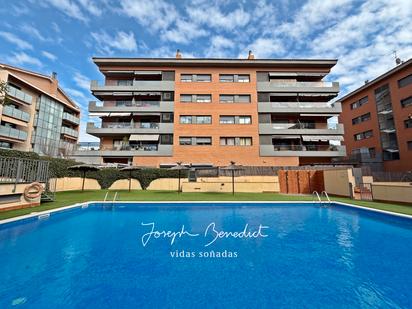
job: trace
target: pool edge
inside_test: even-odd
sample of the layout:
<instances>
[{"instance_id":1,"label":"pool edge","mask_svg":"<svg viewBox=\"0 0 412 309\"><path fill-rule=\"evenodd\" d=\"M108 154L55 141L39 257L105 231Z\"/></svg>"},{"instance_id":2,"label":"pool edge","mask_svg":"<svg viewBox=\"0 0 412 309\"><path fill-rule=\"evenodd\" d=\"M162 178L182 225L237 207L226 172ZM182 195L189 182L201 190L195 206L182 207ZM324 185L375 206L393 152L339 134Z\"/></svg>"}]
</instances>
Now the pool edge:
<instances>
[{"instance_id":1,"label":"pool edge","mask_svg":"<svg viewBox=\"0 0 412 309\"><path fill-rule=\"evenodd\" d=\"M316 202L310 201L116 201L115 204L130 203L145 204L150 203L154 204L169 203L174 204L179 203L184 204L191 203L189 204L200 203L224 203L228 204L233 203L256 204L291 204L295 203L304 204L312 204ZM96 203L109 204L113 204L113 201L88 201L58 208L37 212L33 212L29 214L14 217L0 220L0 225L22 220L63 211L65 210L88 206L90 204ZM412 220L412 215L403 214L394 212L361 206L338 201L331 200L331 203L337 204L343 206L355 208L379 213L389 215L410 219Z\"/></svg>"}]
</instances>

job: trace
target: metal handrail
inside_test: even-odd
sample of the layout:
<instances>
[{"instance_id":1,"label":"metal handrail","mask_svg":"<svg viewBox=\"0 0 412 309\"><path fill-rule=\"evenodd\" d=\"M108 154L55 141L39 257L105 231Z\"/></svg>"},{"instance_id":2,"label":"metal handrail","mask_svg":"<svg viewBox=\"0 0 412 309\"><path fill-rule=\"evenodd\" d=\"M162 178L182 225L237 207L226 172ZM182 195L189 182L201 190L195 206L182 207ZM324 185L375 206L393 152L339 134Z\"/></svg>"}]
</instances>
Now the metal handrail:
<instances>
[{"instance_id":1,"label":"metal handrail","mask_svg":"<svg viewBox=\"0 0 412 309\"><path fill-rule=\"evenodd\" d=\"M321 194L322 197L324 195L327 200L329 207L331 205L331 201L326 191L322 191Z\"/></svg>"},{"instance_id":2,"label":"metal handrail","mask_svg":"<svg viewBox=\"0 0 412 309\"><path fill-rule=\"evenodd\" d=\"M104 198L104 202L106 202L108 195L109 191L107 191Z\"/></svg>"},{"instance_id":3,"label":"metal handrail","mask_svg":"<svg viewBox=\"0 0 412 309\"><path fill-rule=\"evenodd\" d=\"M315 202L315 198L317 197L319 204L322 204L322 202L318 192L317 191L313 191L312 196L312 202Z\"/></svg>"}]
</instances>

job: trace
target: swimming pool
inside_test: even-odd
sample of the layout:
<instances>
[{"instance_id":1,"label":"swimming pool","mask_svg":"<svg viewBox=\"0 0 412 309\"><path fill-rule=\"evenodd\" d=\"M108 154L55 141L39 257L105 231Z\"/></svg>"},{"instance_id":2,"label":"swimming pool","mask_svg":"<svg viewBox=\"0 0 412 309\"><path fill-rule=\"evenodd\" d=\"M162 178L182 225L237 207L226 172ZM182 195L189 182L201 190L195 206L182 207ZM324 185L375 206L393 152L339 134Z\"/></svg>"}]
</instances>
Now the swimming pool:
<instances>
[{"instance_id":1,"label":"swimming pool","mask_svg":"<svg viewBox=\"0 0 412 309\"><path fill-rule=\"evenodd\" d=\"M18 307L39 308L144 308L174 307L178 308L217 307L233 308L318 307L412 308L412 219L405 218L334 204L327 208L311 203L120 203L113 204L90 203L90 204L54 212L49 215L37 216L0 225L0 308Z\"/></svg>"}]
</instances>

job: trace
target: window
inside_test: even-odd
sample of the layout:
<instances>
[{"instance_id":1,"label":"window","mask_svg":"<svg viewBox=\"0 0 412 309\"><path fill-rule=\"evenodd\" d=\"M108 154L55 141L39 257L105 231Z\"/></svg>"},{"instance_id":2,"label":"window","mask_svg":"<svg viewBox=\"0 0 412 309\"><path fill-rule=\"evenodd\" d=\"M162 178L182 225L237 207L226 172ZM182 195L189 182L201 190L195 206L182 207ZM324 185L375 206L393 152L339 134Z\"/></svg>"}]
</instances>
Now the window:
<instances>
[{"instance_id":1,"label":"window","mask_svg":"<svg viewBox=\"0 0 412 309\"><path fill-rule=\"evenodd\" d=\"M369 138L373 136L373 131L371 130L367 130L369 131L362 132L354 135L354 139L357 141Z\"/></svg>"},{"instance_id":2,"label":"window","mask_svg":"<svg viewBox=\"0 0 412 309\"><path fill-rule=\"evenodd\" d=\"M168 145L172 145L173 143L173 134L163 134L161 135L160 136L160 144Z\"/></svg>"},{"instance_id":3,"label":"window","mask_svg":"<svg viewBox=\"0 0 412 309\"><path fill-rule=\"evenodd\" d=\"M197 75L196 76L196 81L199 82L211 82L211 75L209 74L199 74Z\"/></svg>"},{"instance_id":4,"label":"window","mask_svg":"<svg viewBox=\"0 0 412 309\"><path fill-rule=\"evenodd\" d=\"M211 102L211 95L197 95L196 100L196 102L207 103Z\"/></svg>"},{"instance_id":5,"label":"window","mask_svg":"<svg viewBox=\"0 0 412 309\"><path fill-rule=\"evenodd\" d=\"M235 124L235 116L220 116L220 124Z\"/></svg>"},{"instance_id":6,"label":"window","mask_svg":"<svg viewBox=\"0 0 412 309\"><path fill-rule=\"evenodd\" d=\"M193 80L192 74L181 74L181 82L192 82Z\"/></svg>"},{"instance_id":7,"label":"window","mask_svg":"<svg viewBox=\"0 0 412 309\"><path fill-rule=\"evenodd\" d=\"M239 140L239 145L242 146L251 146L252 144L252 138L250 137L240 137Z\"/></svg>"},{"instance_id":8,"label":"window","mask_svg":"<svg viewBox=\"0 0 412 309\"><path fill-rule=\"evenodd\" d=\"M370 158L375 158L376 156L376 149L373 147L372 147L368 149Z\"/></svg>"},{"instance_id":9,"label":"window","mask_svg":"<svg viewBox=\"0 0 412 309\"><path fill-rule=\"evenodd\" d=\"M405 128L412 128L412 119L410 118L404 121Z\"/></svg>"},{"instance_id":10,"label":"window","mask_svg":"<svg viewBox=\"0 0 412 309\"><path fill-rule=\"evenodd\" d=\"M180 96L180 101L183 102L192 102L192 95L182 94Z\"/></svg>"},{"instance_id":11,"label":"window","mask_svg":"<svg viewBox=\"0 0 412 309\"><path fill-rule=\"evenodd\" d=\"M199 124L211 124L212 120L212 117L210 116L196 116L196 123Z\"/></svg>"},{"instance_id":12,"label":"window","mask_svg":"<svg viewBox=\"0 0 412 309\"><path fill-rule=\"evenodd\" d=\"M179 137L179 144L182 145L211 145L212 143L212 138L210 137Z\"/></svg>"},{"instance_id":13,"label":"window","mask_svg":"<svg viewBox=\"0 0 412 309\"><path fill-rule=\"evenodd\" d=\"M358 124L371 119L371 114L369 113L365 113L367 114L364 114L358 117L352 119L352 123L353 125Z\"/></svg>"},{"instance_id":14,"label":"window","mask_svg":"<svg viewBox=\"0 0 412 309\"><path fill-rule=\"evenodd\" d=\"M250 82L250 76L248 75L238 75L238 82L246 83Z\"/></svg>"},{"instance_id":15,"label":"window","mask_svg":"<svg viewBox=\"0 0 412 309\"><path fill-rule=\"evenodd\" d=\"M355 102L350 105L352 110L355 109L359 108L360 107L368 102L368 98L367 96L360 99L360 100Z\"/></svg>"},{"instance_id":16,"label":"window","mask_svg":"<svg viewBox=\"0 0 412 309\"><path fill-rule=\"evenodd\" d=\"M234 95L220 95L220 102L227 103L233 103L235 100Z\"/></svg>"},{"instance_id":17,"label":"window","mask_svg":"<svg viewBox=\"0 0 412 309\"><path fill-rule=\"evenodd\" d=\"M239 124L251 124L251 116L239 116Z\"/></svg>"},{"instance_id":18,"label":"window","mask_svg":"<svg viewBox=\"0 0 412 309\"><path fill-rule=\"evenodd\" d=\"M234 146L235 144L235 137L221 137L220 140L220 145L223 146Z\"/></svg>"},{"instance_id":19,"label":"window","mask_svg":"<svg viewBox=\"0 0 412 309\"><path fill-rule=\"evenodd\" d=\"M180 116L180 123L183 124L191 124L192 122L192 116Z\"/></svg>"},{"instance_id":20,"label":"window","mask_svg":"<svg viewBox=\"0 0 412 309\"><path fill-rule=\"evenodd\" d=\"M398 87L401 88L406 86L412 84L412 74L409 75L399 80L398 81Z\"/></svg>"},{"instance_id":21,"label":"window","mask_svg":"<svg viewBox=\"0 0 412 309\"><path fill-rule=\"evenodd\" d=\"M251 146L252 144L252 138L250 137L221 137L220 140L220 145L223 146Z\"/></svg>"},{"instance_id":22,"label":"window","mask_svg":"<svg viewBox=\"0 0 412 309\"><path fill-rule=\"evenodd\" d=\"M117 100L116 102L116 106L132 106L132 101L130 100Z\"/></svg>"},{"instance_id":23,"label":"window","mask_svg":"<svg viewBox=\"0 0 412 309\"><path fill-rule=\"evenodd\" d=\"M0 141L0 148L3 148L12 149L12 144L9 142Z\"/></svg>"},{"instance_id":24,"label":"window","mask_svg":"<svg viewBox=\"0 0 412 309\"><path fill-rule=\"evenodd\" d=\"M408 150L412 150L412 141L408 141L407 144L407 146Z\"/></svg>"},{"instance_id":25,"label":"window","mask_svg":"<svg viewBox=\"0 0 412 309\"><path fill-rule=\"evenodd\" d=\"M234 83L232 82L246 83L250 82L250 75L246 74L239 74L241 75L235 74L220 74L219 79L220 82L225 82Z\"/></svg>"},{"instance_id":26,"label":"window","mask_svg":"<svg viewBox=\"0 0 412 309\"><path fill-rule=\"evenodd\" d=\"M182 145L192 145L192 138L190 137L179 137L179 144Z\"/></svg>"},{"instance_id":27,"label":"window","mask_svg":"<svg viewBox=\"0 0 412 309\"><path fill-rule=\"evenodd\" d=\"M234 75L226 74L221 74L219 78L219 81L222 82L234 82Z\"/></svg>"},{"instance_id":28,"label":"window","mask_svg":"<svg viewBox=\"0 0 412 309\"><path fill-rule=\"evenodd\" d=\"M210 145L212 144L212 140L211 137L196 137L196 145Z\"/></svg>"},{"instance_id":29,"label":"window","mask_svg":"<svg viewBox=\"0 0 412 309\"><path fill-rule=\"evenodd\" d=\"M211 82L211 74L181 74L181 82Z\"/></svg>"},{"instance_id":30,"label":"window","mask_svg":"<svg viewBox=\"0 0 412 309\"><path fill-rule=\"evenodd\" d=\"M223 103L249 103L251 102L251 98L250 95L228 95L224 94L226 95L220 95L220 102Z\"/></svg>"},{"instance_id":31,"label":"window","mask_svg":"<svg viewBox=\"0 0 412 309\"><path fill-rule=\"evenodd\" d=\"M409 97L401 100L401 106L403 107L407 107L412 105L412 96Z\"/></svg>"},{"instance_id":32,"label":"window","mask_svg":"<svg viewBox=\"0 0 412 309\"><path fill-rule=\"evenodd\" d=\"M132 86L133 84L133 80L118 80L117 83L118 86Z\"/></svg>"}]
</instances>

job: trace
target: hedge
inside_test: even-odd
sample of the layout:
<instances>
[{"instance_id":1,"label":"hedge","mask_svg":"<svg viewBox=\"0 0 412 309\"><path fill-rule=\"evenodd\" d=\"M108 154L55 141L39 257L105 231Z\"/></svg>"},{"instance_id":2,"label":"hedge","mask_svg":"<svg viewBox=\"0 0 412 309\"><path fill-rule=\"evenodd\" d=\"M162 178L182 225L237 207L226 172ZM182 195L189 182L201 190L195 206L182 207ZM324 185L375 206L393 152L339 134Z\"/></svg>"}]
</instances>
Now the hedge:
<instances>
[{"instance_id":1,"label":"hedge","mask_svg":"<svg viewBox=\"0 0 412 309\"><path fill-rule=\"evenodd\" d=\"M84 175L79 171L69 170L68 167L80 164L80 163L70 159L55 158L37 155L39 154L32 152L25 152L14 150L0 149L0 157L10 157L40 160L38 159L45 160L50 162L49 168L50 178L75 177L81 177ZM153 180L161 178L178 178L178 171L158 168L150 168L131 172L132 178L137 179L140 183L143 190L147 188ZM96 179L102 188L103 189L109 188L116 180L129 178L130 172L122 171L115 168L105 168L98 171L87 172L86 177L89 178ZM182 170L181 175L182 178L187 177L187 173Z\"/></svg>"}]
</instances>

